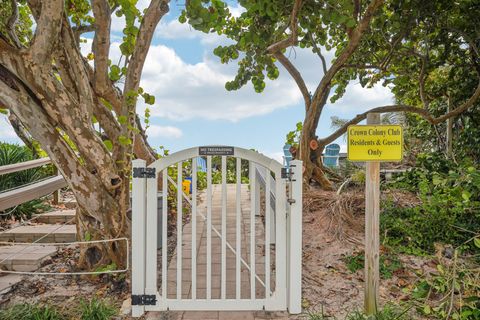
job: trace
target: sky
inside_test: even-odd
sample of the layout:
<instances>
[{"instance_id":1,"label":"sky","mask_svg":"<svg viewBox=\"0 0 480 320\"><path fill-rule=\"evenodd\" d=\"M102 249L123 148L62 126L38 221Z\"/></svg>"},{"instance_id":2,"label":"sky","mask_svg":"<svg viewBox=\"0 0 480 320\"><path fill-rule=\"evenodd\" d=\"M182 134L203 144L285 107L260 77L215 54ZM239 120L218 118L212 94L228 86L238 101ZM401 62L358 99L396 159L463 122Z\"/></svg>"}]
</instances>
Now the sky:
<instances>
[{"instance_id":1,"label":"sky","mask_svg":"<svg viewBox=\"0 0 480 320\"><path fill-rule=\"evenodd\" d=\"M178 18L183 5L176 1L171 1L170 12L162 19L157 28L146 61L140 86L156 98L155 105L149 107L151 111L150 126L147 130L148 139L153 148L164 147L172 152L195 146L208 145L226 145L254 149L280 161L286 134L295 128L295 124L304 118L304 105L300 91L285 69L279 66L280 74L279 78L273 81L267 80L266 87L263 93L257 94L250 84L236 91L226 91L224 84L235 77L237 66L236 61L221 65L219 58L213 55L213 50L216 46L229 44L229 40L216 34L206 34L194 30L186 24L179 23ZM334 104L328 104L324 110L317 131L319 137L325 136L332 132L330 117L335 116L348 119L371 108L392 103L393 96L388 88L378 85L370 89L362 88L358 82L352 82L347 89L345 96ZM288 50L287 55L302 74L310 91L314 91L323 74L320 59L310 51L302 49ZM111 57L112 61L117 61L120 55L118 47L121 42L122 32L124 25L123 17L119 18L113 15ZM3 114L0 119L0 141L21 143ZM91 51L92 35L86 34L86 43L82 44L82 53L86 55ZM230 9L234 15L241 15L242 9L232 2ZM145 105L142 101L137 108L141 117L144 113ZM140 9L146 7L149 1L139 0ZM336 141L346 150L344 138L340 138ZM327 63L333 58L333 52L326 52Z\"/></svg>"}]
</instances>

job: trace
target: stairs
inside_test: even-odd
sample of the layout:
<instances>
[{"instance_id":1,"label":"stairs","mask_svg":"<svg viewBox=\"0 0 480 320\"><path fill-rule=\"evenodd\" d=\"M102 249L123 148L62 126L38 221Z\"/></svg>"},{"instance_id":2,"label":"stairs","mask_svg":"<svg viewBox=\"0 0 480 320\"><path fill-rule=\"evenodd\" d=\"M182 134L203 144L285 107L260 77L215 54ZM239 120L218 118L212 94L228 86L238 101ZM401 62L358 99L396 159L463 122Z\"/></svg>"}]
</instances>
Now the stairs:
<instances>
[{"instance_id":1,"label":"stairs","mask_svg":"<svg viewBox=\"0 0 480 320\"><path fill-rule=\"evenodd\" d=\"M56 246L43 246L33 245L29 246L25 245L13 245L11 246L6 246L0 247L0 269L6 270L32 272L41 267L42 262L48 259L57 252ZM0 278L0 283L2 282L2 278ZM1 285L0 290L1 292Z\"/></svg>"},{"instance_id":2,"label":"stairs","mask_svg":"<svg viewBox=\"0 0 480 320\"><path fill-rule=\"evenodd\" d=\"M39 225L21 226L0 234L0 241L5 242L17 242L30 243L39 239L41 239L38 243L57 243L74 242L76 239L76 225L69 225L41 224Z\"/></svg>"},{"instance_id":3,"label":"stairs","mask_svg":"<svg viewBox=\"0 0 480 320\"><path fill-rule=\"evenodd\" d=\"M76 224L63 224L70 221L74 222L75 210L60 210L40 214L32 221L39 224L22 226L0 232L0 242L10 242L13 244L0 244L0 269L13 271L32 272L40 268L45 260L56 254L57 250L57 246L49 245L41 245L41 243L64 243L76 241ZM8 284L17 278L12 274L8 274L4 277L0 272L0 292L6 288ZM28 245L38 240L38 244Z\"/></svg>"},{"instance_id":4,"label":"stairs","mask_svg":"<svg viewBox=\"0 0 480 320\"><path fill-rule=\"evenodd\" d=\"M56 211L48 212L36 215L37 218L34 221L36 222L50 224L58 224L56 223L62 224L68 222L72 225L75 221L74 222L75 214L75 210L63 210L61 211Z\"/></svg>"}]
</instances>

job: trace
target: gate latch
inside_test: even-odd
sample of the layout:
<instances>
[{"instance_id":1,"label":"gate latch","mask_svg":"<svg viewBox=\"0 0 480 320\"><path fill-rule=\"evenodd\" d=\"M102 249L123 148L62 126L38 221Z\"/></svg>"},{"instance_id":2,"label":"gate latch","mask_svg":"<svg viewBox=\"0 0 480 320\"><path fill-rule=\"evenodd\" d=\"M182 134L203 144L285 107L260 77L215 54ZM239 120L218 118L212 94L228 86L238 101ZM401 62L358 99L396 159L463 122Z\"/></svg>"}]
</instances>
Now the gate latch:
<instances>
[{"instance_id":1,"label":"gate latch","mask_svg":"<svg viewBox=\"0 0 480 320\"><path fill-rule=\"evenodd\" d=\"M281 167L281 178L284 179L289 179L291 178L291 174L292 174L291 170L286 169L288 168L283 167L282 169Z\"/></svg>"},{"instance_id":2,"label":"gate latch","mask_svg":"<svg viewBox=\"0 0 480 320\"><path fill-rule=\"evenodd\" d=\"M281 168L281 178L284 179L288 179L290 181L297 181L293 179L292 178L294 174L292 168L293 167L295 167L295 165L290 165L289 168L284 168L286 167Z\"/></svg>"},{"instance_id":3,"label":"gate latch","mask_svg":"<svg viewBox=\"0 0 480 320\"><path fill-rule=\"evenodd\" d=\"M155 178L156 176L156 169L154 168L143 168L135 167L137 168L133 168L133 178Z\"/></svg>"},{"instance_id":4,"label":"gate latch","mask_svg":"<svg viewBox=\"0 0 480 320\"><path fill-rule=\"evenodd\" d=\"M155 305L156 303L156 296L154 295L132 295L131 298L131 304L134 305L144 306L147 305Z\"/></svg>"}]
</instances>

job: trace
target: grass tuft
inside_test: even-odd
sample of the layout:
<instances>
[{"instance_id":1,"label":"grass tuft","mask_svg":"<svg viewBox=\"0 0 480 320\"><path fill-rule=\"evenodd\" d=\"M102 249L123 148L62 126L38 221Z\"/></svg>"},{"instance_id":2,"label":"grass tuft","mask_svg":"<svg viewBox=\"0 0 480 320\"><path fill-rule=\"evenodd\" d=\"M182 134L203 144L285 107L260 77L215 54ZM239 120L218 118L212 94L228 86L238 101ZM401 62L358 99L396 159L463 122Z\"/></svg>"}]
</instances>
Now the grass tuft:
<instances>
[{"instance_id":1,"label":"grass tuft","mask_svg":"<svg viewBox=\"0 0 480 320\"><path fill-rule=\"evenodd\" d=\"M35 304L18 304L4 310L0 310L0 320L61 320L63 319L57 311L52 307L48 305L42 306Z\"/></svg>"},{"instance_id":2,"label":"grass tuft","mask_svg":"<svg viewBox=\"0 0 480 320\"><path fill-rule=\"evenodd\" d=\"M109 320L118 313L117 312L116 308L110 304L102 300L95 298L90 299L92 300L86 301L81 301L80 305L81 315L81 320Z\"/></svg>"}]
</instances>

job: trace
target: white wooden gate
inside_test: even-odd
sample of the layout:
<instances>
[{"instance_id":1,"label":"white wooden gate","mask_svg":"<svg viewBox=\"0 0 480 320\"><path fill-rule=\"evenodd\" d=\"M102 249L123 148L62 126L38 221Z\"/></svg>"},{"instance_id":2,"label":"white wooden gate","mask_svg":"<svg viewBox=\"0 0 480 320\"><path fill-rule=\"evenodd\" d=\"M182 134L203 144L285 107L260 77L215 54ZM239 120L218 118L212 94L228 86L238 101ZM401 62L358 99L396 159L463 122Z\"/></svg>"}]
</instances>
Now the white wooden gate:
<instances>
[{"instance_id":1,"label":"white wooden gate","mask_svg":"<svg viewBox=\"0 0 480 320\"><path fill-rule=\"evenodd\" d=\"M159 159L147 167L144 160L133 160L132 199L132 316L139 317L146 311L181 310L287 310L291 313L301 313L302 204L302 161L293 161L290 169L286 170L279 162L253 151L235 147L219 146L207 146L187 149ZM161 249L157 245L157 203L158 179L162 182L163 193L161 213ZM170 258L168 251L168 226L171 219L176 219L176 254ZM181 186L186 175L190 175L192 183L191 195L184 193ZM176 211L169 207L169 197L176 200ZM206 168L198 168L199 159L206 159ZM197 185L203 185L206 181L206 190L198 190ZM249 199L244 198L247 190L251 191ZM250 183L242 186L242 178ZM189 210L190 215L184 213L185 208ZM190 217L186 224L183 217ZM263 179L257 179L261 171ZM227 162L231 165L227 171Z\"/></svg>"}]
</instances>

